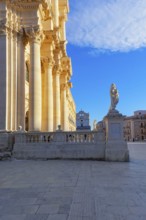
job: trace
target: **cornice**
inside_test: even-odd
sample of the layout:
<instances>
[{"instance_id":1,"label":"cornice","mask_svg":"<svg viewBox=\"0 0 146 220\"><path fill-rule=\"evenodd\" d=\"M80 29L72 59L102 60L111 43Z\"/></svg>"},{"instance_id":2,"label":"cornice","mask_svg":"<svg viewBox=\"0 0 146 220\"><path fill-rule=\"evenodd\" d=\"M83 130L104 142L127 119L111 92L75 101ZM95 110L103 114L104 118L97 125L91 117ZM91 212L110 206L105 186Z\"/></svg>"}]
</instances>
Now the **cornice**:
<instances>
[{"instance_id":1,"label":"cornice","mask_svg":"<svg viewBox=\"0 0 146 220\"><path fill-rule=\"evenodd\" d=\"M9 3L10 3L12 7L14 7L19 10L28 10L37 9L42 2L41 0L10 0Z\"/></svg>"}]
</instances>

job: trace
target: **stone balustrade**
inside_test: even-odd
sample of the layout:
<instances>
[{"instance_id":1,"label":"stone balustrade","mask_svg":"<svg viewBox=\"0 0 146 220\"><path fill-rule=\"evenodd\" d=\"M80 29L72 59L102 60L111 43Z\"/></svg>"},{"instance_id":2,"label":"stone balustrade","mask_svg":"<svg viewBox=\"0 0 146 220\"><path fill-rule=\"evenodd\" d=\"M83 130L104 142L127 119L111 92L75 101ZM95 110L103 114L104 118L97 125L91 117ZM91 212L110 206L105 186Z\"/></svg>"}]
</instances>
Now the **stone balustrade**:
<instances>
[{"instance_id":1,"label":"stone balustrade","mask_svg":"<svg viewBox=\"0 0 146 220\"><path fill-rule=\"evenodd\" d=\"M82 143L87 144L94 144L98 142L99 141L105 141L105 134L102 132L89 131L83 132L85 131L71 132L65 132L60 131L56 132L17 132L15 135L15 143L54 143L56 142L76 144Z\"/></svg>"},{"instance_id":2,"label":"stone balustrade","mask_svg":"<svg viewBox=\"0 0 146 220\"><path fill-rule=\"evenodd\" d=\"M106 143L105 142L105 133L100 131L81 131L71 132L58 131L54 132L15 132L15 141L13 153L13 156L18 159L73 159L95 159L104 160Z\"/></svg>"}]
</instances>

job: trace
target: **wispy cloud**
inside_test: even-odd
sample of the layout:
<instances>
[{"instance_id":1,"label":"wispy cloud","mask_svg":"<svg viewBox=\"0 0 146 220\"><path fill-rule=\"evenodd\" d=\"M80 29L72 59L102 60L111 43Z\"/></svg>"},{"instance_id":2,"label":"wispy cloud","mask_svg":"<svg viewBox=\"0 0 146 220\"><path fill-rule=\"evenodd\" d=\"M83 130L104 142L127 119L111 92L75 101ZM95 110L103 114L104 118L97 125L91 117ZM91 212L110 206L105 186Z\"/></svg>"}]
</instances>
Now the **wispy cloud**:
<instances>
[{"instance_id":1,"label":"wispy cloud","mask_svg":"<svg viewBox=\"0 0 146 220\"><path fill-rule=\"evenodd\" d=\"M72 10L69 16L69 20L67 26L67 33L69 42L75 45L81 46L86 47L84 46L90 47L95 49L113 51L128 51L144 47L146 47L146 0L70 0Z\"/></svg>"}]
</instances>

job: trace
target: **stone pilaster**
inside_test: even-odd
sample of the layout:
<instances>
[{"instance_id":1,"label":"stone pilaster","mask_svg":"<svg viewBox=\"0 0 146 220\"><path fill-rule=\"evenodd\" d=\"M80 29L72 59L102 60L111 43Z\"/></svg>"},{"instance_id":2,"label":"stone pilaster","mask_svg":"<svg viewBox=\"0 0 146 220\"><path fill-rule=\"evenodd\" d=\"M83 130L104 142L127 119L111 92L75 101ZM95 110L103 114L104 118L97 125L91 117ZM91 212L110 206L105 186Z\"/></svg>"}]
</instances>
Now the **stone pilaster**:
<instances>
[{"instance_id":1,"label":"stone pilaster","mask_svg":"<svg viewBox=\"0 0 146 220\"><path fill-rule=\"evenodd\" d=\"M29 38L30 46L30 70L29 89L29 130L32 131L41 131L42 117L42 92L41 87L42 89L41 82L41 66L40 53L41 35L40 31L32 28L32 30L27 31L27 34Z\"/></svg>"},{"instance_id":2,"label":"stone pilaster","mask_svg":"<svg viewBox=\"0 0 146 220\"><path fill-rule=\"evenodd\" d=\"M59 66L56 65L54 68L53 79L53 88L54 100L53 105L54 103L54 130L57 130L59 124L60 125L61 123L61 117L60 112L61 108L60 103L60 73Z\"/></svg>"}]
</instances>

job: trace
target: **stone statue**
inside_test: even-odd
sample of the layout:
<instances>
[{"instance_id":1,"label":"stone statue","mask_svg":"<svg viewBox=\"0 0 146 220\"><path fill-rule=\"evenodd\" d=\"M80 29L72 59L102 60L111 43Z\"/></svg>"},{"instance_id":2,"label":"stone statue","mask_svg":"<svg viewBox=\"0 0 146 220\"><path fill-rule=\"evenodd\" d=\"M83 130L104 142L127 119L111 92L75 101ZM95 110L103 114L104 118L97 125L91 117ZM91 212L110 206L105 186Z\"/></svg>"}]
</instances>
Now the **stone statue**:
<instances>
[{"instance_id":1,"label":"stone statue","mask_svg":"<svg viewBox=\"0 0 146 220\"><path fill-rule=\"evenodd\" d=\"M110 111L115 110L117 105L119 101L119 94L115 84L112 84L111 87L110 92L111 102Z\"/></svg>"}]
</instances>

